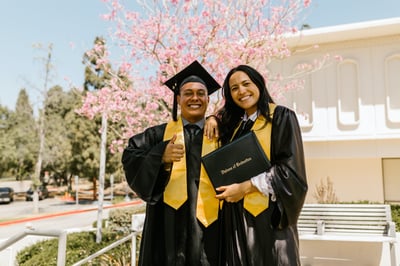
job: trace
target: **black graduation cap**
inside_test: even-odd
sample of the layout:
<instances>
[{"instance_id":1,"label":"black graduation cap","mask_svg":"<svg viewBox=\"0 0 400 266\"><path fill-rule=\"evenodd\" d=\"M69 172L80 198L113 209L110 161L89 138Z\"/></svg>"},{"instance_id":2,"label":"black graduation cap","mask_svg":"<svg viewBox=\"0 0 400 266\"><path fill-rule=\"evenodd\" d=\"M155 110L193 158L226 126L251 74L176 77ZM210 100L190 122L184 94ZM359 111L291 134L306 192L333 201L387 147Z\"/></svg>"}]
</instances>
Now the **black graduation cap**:
<instances>
[{"instance_id":1,"label":"black graduation cap","mask_svg":"<svg viewBox=\"0 0 400 266\"><path fill-rule=\"evenodd\" d=\"M176 98L179 93L180 88L186 83L191 82L199 82L205 85L207 89L209 95L216 91L221 87L218 83L207 71L200 63L196 60L182 70L174 76L172 77L164 83L169 89L173 91L174 95L173 112L173 118L176 122L177 118L177 98Z\"/></svg>"}]
</instances>

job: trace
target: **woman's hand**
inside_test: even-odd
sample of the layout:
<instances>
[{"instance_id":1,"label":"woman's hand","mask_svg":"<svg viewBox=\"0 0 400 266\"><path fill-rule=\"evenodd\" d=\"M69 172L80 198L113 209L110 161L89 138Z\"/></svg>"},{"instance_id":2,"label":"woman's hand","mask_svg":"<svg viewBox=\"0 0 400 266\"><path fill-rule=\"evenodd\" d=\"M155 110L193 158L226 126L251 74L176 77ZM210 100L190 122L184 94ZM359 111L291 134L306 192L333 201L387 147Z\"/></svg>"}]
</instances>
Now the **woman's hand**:
<instances>
[{"instance_id":1,"label":"woman's hand","mask_svg":"<svg viewBox=\"0 0 400 266\"><path fill-rule=\"evenodd\" d=\"M216 194L216 198L220 200L224 200L227 202L237 202L244 198L245 195L249 193L257 191L257 190L252 184L250 180L248 180L241 183L236 183L226 186L222 186L217 188L216 190L222 193Z\"/></svg>"},{"instance_id":2,"label":"woman's hand","mask_svg":"<svg viewBox=\"0 0 400 266\"><path fill-rule=\"evenodd\" d=\"M215 137L216 138L220 137L219 136L218 122L216 117L212 115L208 117L207 117L204 128L204 136L207 136L208 139L211 140Z\"/></svg>"}]
</instances>

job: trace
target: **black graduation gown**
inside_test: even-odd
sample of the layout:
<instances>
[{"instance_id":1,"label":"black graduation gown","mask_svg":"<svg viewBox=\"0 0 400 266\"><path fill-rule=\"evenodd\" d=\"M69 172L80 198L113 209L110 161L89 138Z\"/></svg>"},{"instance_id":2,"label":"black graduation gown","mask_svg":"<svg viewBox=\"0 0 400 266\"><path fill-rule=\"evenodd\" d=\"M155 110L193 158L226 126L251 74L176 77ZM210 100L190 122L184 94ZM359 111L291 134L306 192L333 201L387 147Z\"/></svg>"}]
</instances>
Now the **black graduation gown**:
<instances>
[{"instance_id":1,"label":"black graduation gown","mask_svg":"<svg viewBox=\"0 0 400 266\"><path fill-rule=\"evenodd\" d=\"M243 207L243 200L236 203L230 203L224 202L221 213L222 217L222 248L222 257L223 265L261 266L292 265L300 265L300 259L298 251L299 242L297 228L297 220L304 202L307 190L307 185L301 133L295 113L286 107L277 106L273 115L271 138L271 161L275 174L272 180L272 185L277 199L275 203L269 198L269 208L256 217L247 212Z\"/></svg>"},{"instance_id":2,"label":"black graduation gown","mask_svg":"<svg viewBox=\"0 0 400 266\"><path fill-rule=\"evenodd\" d=\"M163 266L170 265L218 265L218 226L216 222L206 228L196 219L196 205L200 171L202 139L203 135L202 131L197 134L191 145L186 145L188 195L188 199L177 211L163 202L163 193L169 178L169 172L165 171L161 159L166 146L168 142L163 140L166 123L148 129L144 132L130 138L128 146L123 152L122 161L127 181L136 194L147 203L145 222L141 242L139 261L139 265Z\"/></svg>"}]
</instances>

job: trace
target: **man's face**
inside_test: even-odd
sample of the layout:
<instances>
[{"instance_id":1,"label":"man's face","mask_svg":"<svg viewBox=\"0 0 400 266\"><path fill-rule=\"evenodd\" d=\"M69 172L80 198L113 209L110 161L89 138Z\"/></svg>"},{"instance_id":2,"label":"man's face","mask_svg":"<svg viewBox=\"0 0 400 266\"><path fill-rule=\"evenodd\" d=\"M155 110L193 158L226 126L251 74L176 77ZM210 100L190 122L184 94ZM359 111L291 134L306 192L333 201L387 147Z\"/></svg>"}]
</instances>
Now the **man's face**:
<instances>
[{"instance_id":1,"label":"man's face","mask_svg":"<svg viewBox=\"0 0 400 266\"><path fill-rule=\"evenodd\" d=\"M196 82L188 82L183 85L180 90L180 94L177 97L177 101L181 108L181 116L191 123L194 123L204 118L207 108L209 100L207 89L202 83Z\"/></svg>"}]
</instances>

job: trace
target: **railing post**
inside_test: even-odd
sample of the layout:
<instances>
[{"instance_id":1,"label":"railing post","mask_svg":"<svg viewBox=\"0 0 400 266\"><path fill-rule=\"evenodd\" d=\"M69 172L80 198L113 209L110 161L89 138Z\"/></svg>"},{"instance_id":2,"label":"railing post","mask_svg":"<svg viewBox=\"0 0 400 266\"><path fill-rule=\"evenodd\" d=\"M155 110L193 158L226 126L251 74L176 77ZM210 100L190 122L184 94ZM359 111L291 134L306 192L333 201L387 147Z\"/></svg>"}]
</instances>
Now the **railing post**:
<instances>
[{"instance_id":1,"label":"railing post","mask_svg":"<svg viewBox=\"0 0 400 266\"><path fill-rule=\"evenodd\" d=\"M58 247L58 251L57 266L65 266L66 264L66 251L67 237L67 233L66 231L62 231L59 235Z\"/></svg>"},{"instance_id":2,"label":"railing post","mask_svg":"<svg viewBox=\"0 0 400 266\"><path fill-rule=\"evenodd\" d=\"M134 266L136 265L136 249L137 235L135 232L132 237L132 241L131 246L132 244L131 253L131 265Z\"/></svg>"},{"instance_id":3,"label":"railing post","mask_svg":"<svg viewBox=\"0 0 400 266\"><path fill-rule=\"evenodd\" d=\"M137 214L133 214L131 220L131 229L133 233L132 242L132 246L131 251L132 249L131 260L131 265L136 265L136 252L137 238L138 234L142 233L145 217L145 213L139 213Z\"/></svg>"}]
</instances>

